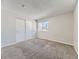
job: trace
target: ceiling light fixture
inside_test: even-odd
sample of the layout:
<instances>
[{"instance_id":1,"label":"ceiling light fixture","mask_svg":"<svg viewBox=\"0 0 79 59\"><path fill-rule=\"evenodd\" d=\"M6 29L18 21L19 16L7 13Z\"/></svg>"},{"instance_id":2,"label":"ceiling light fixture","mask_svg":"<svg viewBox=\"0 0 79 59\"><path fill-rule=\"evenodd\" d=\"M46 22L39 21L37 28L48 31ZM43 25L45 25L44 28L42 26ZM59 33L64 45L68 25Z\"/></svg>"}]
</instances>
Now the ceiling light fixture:
<instances>
[{"instance_id":1,"label":"ceiling light fixture","mask_svg":"<svg viewBox=\"0 0 79 59\"><path fill-rule=\"evenodd\" d=\"M20 6L25 7L25 5L23 4Z\"/></svg>"}]
</instances>

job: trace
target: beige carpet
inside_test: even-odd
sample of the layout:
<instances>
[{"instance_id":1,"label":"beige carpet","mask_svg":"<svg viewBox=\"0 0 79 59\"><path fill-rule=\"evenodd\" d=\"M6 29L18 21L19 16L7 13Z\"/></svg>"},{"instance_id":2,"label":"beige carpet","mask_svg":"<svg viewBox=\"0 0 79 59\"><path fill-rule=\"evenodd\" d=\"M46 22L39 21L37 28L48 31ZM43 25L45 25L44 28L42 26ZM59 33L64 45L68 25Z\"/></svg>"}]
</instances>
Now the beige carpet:
<instances>
[{"instance_id":1,"label":"beige carpet","mask_svg":"<svg viewBox=\"0 0 79 59\"><path fill-rule=\"evenodd\" d=\"M2 53L1 51L2 55L1 54L2 58L3 59L77 59L77 55L72 46L67 45L59 43L53 42L47 40L37 39L34 39L30 40L18 43L14 45L3 48L2 49Z\"/></svg>"}]
</instances>

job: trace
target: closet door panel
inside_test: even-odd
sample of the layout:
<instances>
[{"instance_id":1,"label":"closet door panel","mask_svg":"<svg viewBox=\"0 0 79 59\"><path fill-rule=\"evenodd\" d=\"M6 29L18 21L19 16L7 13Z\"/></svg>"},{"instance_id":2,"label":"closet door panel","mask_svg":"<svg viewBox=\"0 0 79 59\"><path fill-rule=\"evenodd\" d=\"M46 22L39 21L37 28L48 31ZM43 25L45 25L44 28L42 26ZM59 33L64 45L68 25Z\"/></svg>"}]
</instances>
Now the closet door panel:
<instances>
[{"instance_id":1,"label":"closet door panel","mask_svg":"<svg viewBox=\"0 0 79 59\"><path fill-rule=\"evenodd\" d=\"M17 19L16 22L16 41L19 42L17 41L21 41L25 40L25 27L24 20L21 20Z\"/></svg>"}]
</instances>

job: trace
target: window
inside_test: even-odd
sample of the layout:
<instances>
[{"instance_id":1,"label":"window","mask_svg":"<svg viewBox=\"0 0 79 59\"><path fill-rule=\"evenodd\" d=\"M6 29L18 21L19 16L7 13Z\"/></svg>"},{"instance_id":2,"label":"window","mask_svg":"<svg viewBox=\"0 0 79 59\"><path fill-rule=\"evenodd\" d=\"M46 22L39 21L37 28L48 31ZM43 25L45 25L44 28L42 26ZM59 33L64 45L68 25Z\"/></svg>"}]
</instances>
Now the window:
<instances>
[{"instance_id":1,"label":"window","mask_svg":"<svg viewBox=\"0 0 79 59\"><path fill-rule=\"evenodd\" d=\"M38 31L47 31L48 29L48 21L41 21L43 22L39 22L38 25Z\"/></svg>"}]
</instances>

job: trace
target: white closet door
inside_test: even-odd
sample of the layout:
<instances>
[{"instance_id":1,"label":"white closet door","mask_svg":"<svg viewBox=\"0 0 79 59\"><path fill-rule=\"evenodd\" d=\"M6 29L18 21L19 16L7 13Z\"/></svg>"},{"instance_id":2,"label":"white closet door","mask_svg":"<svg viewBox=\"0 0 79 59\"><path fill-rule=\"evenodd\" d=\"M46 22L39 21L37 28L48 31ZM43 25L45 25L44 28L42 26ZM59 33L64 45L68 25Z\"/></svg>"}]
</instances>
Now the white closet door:
<instances>
[{"instance_id":1,"label":"white closet door","mask_svg":"<svg viewBox=\"0 0 79 59\"><path fill-rule=\"evenodd\" d=\"M21 20L17 19L16 22L16 42L22 41L34 38L35 37L36 29L36 24L34 20L26 20L26 22L23 20Z\"/></svg>"},{"instance_id":2,"label":"white closet door","mask_svg":"<svg viewBox=\"0 0 79 59\"><path fill-rule=\"evenodd\" d=\"M25 27L24 20L16 19L16 42L22 41L25 40Z\"/></svg>"},{"instance_id":3,"label":"white closet door","mask_svg":"<svg viewBox=\"0 0 79 59\"><path fill-rule=\"evenodd\" d=\"M36 29L36 24L34 20L26 20L26 39L31 39L35 37Z\"/></svg>"}]
</instances>

